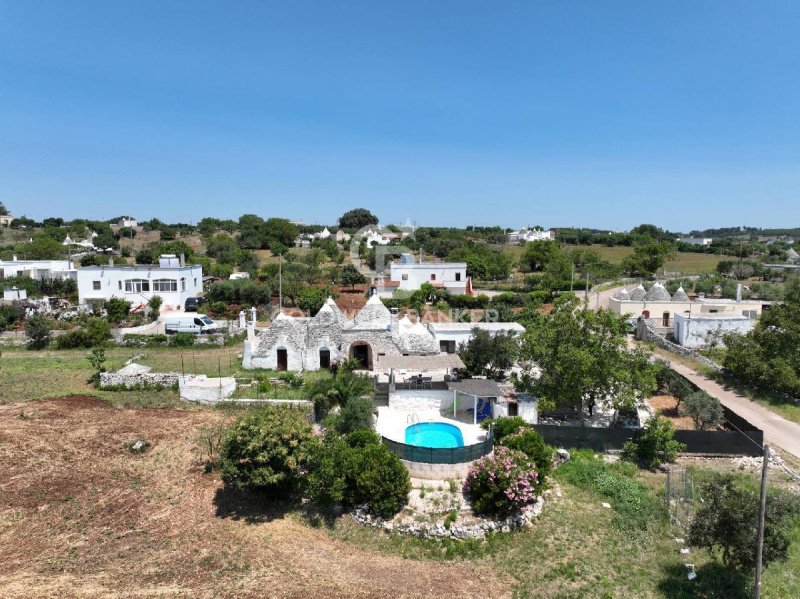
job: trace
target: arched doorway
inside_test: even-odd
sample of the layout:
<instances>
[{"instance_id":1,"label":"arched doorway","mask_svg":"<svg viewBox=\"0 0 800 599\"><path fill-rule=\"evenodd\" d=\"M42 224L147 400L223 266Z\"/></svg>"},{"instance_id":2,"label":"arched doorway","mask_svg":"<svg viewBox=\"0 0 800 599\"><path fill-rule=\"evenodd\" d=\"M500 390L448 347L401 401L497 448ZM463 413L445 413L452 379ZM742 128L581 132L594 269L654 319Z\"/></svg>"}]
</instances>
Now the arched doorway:
<instances>
[{"instance_id":1,"label":"arched doorway","mask_svg":"<svg viewBox=\"0 0 800 599\"><path fill-rule=\"evenodd\" d=\"M372 351L370 345L365 342L356 342L351 345L350 350L350 357L359 361L363 369L372 370Z\"/></svg>"}]
</instances>

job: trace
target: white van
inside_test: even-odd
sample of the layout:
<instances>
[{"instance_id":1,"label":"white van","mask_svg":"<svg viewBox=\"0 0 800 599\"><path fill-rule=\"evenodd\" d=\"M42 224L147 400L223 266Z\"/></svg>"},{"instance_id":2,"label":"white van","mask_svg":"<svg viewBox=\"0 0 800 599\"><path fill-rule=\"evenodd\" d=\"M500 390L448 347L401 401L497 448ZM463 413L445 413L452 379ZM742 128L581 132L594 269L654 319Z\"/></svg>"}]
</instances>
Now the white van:
<instances>
[{"instance_id":1,"label":"white van","mask_svg":"<svg viewBox=\"0 0 800 599\"><path fill-rule=\"evenodd\" d=\"M209 334L218 332L218 328L214 320L203 314L196 313L194 314L168 317L165 321L165 330L166 334L182 333Z\"/></svg>"}]
</instances>

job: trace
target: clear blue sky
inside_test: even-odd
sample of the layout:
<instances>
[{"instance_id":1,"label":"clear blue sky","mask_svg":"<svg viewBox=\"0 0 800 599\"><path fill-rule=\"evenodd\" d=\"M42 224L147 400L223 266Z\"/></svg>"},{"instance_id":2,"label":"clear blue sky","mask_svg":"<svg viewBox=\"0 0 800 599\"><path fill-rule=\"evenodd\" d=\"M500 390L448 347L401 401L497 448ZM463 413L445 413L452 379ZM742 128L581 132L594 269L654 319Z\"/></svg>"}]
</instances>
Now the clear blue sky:
<instances>
[{"instance_id":1,"label":"clear blue sky","mask_svg":"<svg viewBox=\"0 0 800 599\"><path fill-rule=\"evenodd\" d=\"M549 2L341 1L224 2L0 0L0 198L13 213L39 218L48 216L109 218L124 213L184 222L206 216L235 217L248 212L330 224L349 207L370 207L384 223L414 220L419 224L581 225L622 230L646 221L676 230L729 225L800 226L800 2L704 1L667 2L553 1Z\"/></svg>"}]
</instances>

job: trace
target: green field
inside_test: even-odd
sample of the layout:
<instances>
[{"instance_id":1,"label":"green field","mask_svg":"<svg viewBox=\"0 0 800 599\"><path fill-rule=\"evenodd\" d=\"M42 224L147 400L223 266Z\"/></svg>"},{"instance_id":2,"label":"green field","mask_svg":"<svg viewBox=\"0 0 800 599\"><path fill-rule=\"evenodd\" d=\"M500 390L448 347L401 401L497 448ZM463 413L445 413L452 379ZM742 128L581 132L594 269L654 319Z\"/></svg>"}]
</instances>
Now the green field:
<instances>
[{"instance_id":1,"label":"green field","mask_svg":"<svg viewBox=\"0 0 800 599\"><path fill-rule=\"evenodd\" d=\"M141 405L145 406L178 405L179 400L177 391L171 389L132 391L106 391L95 389L88 381L92 374L86 350L58 350L32 351L4 348L0 360L0 404L43 399L71 395L91 395L108 400L117 405ZM224 376L236 375L242 371L238 355L242 348L238 346L221 348L180 349L170 348L111 348L106 350L106 370L112 371L121 368L126 361L137 356L136 362L152 367L154 372L184 372L217 376L219 372Z\"/></svg>"},{"instance_id":2,"label":"green field","mask_svg":"<svg viewBox=\"0 0 800 599\"><path fill-rule=\"evenodd\" d=\"M683 274L701 274L714 272L721 257L716 255L696 253L679 252L676 259L666 263L664 267L667 272L679 272ZM588 248L597 252L603 260L616 264L621 264L624 258L633 252L632 247L622 246L616 246L610 247L602 245L580 246L565 245L566 249L580 248L584 249ZM524 251L524 246L516 245L505 245L505 251L510 254L516 263Z\"/></svg>"}]
</instances>

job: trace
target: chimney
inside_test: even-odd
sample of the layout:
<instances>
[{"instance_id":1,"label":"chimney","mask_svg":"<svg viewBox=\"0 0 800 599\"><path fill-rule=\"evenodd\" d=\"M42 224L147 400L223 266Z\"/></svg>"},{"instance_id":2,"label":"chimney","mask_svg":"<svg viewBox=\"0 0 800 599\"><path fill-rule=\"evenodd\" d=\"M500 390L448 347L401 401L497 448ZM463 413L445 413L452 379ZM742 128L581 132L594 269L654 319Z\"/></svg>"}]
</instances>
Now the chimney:
<instances>
[{"instance_id":1,"label":"chimney","mask_svg":"<svg viewBox=\"0 0 800 599\"><path fill-rule=\"evenodd\" d=\"M108 265L109 267L113 267L114 265L114 261L113 257L110 256L108 260Z\"/></svg>"},{"instance_id":2,"label":"chimney","mask_svg":"<svg viewBox=\"0 0 800 599\"><path fill-rule=\"evenodd\" d=\"M737 303L742 301L742 284L738 282L736 289L736 301Z\"/></svg>"},{"instance_id":3,"label":"chimney","mask_svg":"<svg viewBox=\"0 0 800 599\"><path fill-rule=\"evenodd\" d=\"M13 260L15 263L18 259L16 254L14 254L13 256Z\"/></svg>"},{"instance_id":4,"label":"chimney","mask_svg":"<svg viewBox=\"0 0 800 599\"><path fill-rule=\"evenodd\" d=\"M185 255L186 254L182 253L180 255L180 266L183 267L185 266Z\"/></svg>"},{"instance_id":5,"label":"chimney","mask_svg":"<svg viewBox=\"0 0 800 599\"><path fill-rule=\"evenodd\" d=\"M390 327L390 333L393 335L399 333L398 318L398 308L392 307L390 310L391 314Z\"/></svg>"},{"instance_id":6,"label":"chimney","mask_svg":"<svg viewBox=\"0 0 800 599\"><path fill-rule=\"evenodd\" d=\"M420 248L419 253L419 263L422 264L423 262L424 253L423 248Z\"/></svg>"}]
</instances>

